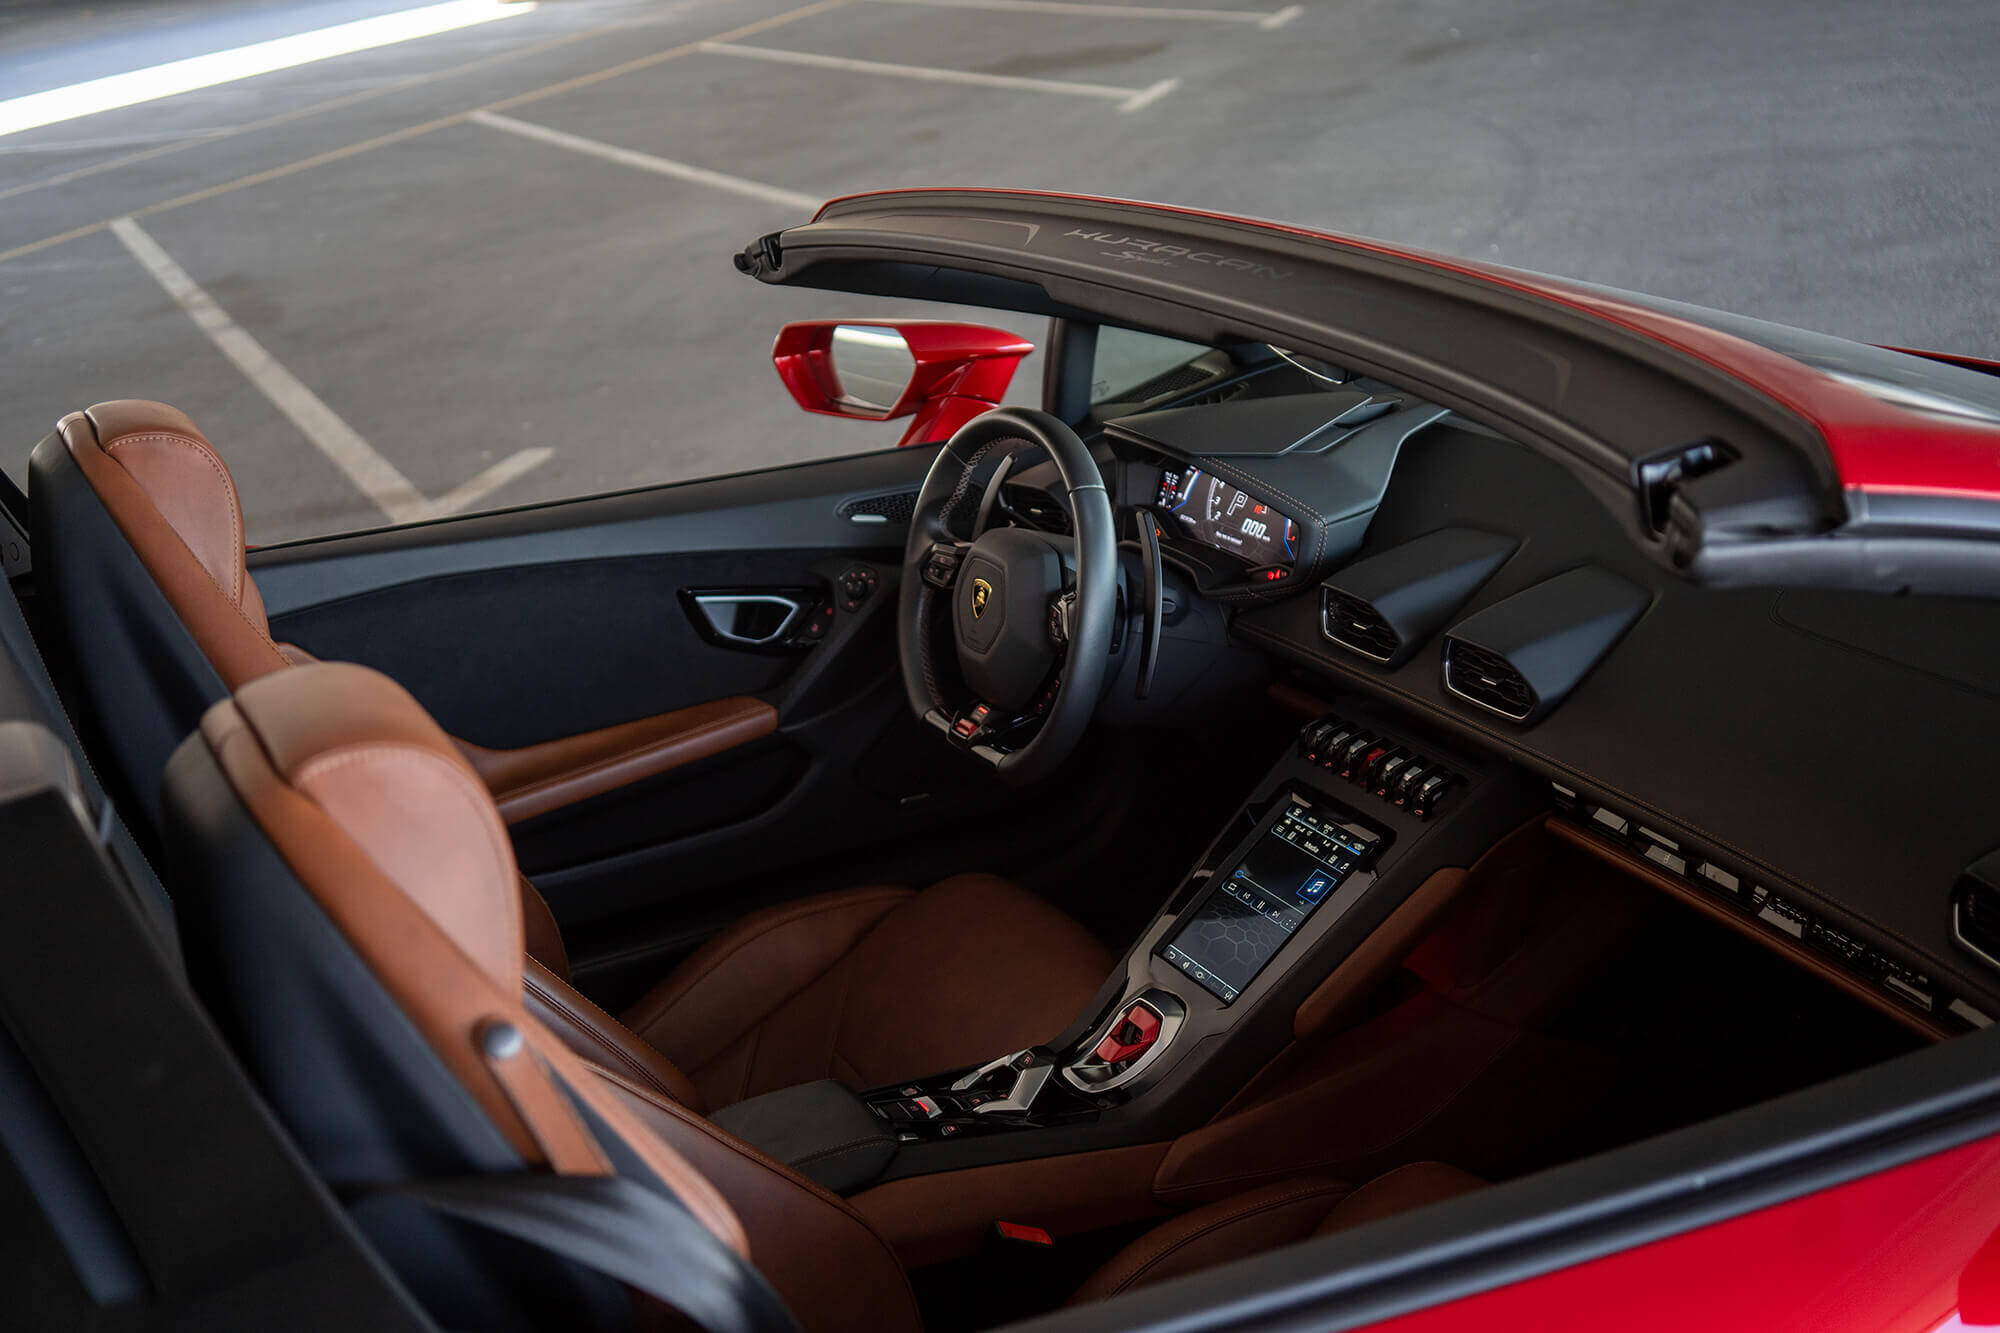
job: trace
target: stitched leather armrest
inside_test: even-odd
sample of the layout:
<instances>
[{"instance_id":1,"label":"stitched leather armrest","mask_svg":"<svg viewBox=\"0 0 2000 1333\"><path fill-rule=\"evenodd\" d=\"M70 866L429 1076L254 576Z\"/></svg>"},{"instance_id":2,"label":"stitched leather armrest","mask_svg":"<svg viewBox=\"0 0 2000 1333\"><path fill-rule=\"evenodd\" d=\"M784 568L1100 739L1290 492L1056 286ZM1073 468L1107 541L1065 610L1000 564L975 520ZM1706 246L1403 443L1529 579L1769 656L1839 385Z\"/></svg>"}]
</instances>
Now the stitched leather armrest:
<instances>
[{"instance_id":1,"label":"stitched leather armrest","mask_svg":"<svg viewBox=\"0 0 2000 1333\"><path fill-rule=\"evenodd\" d=\"M777 726L777 712L770 704L748 696L733 696L630 722L515 749L493 750L462 740L456 742L492 792L505 820L512 825L772 734Z\"/></svg>"}]
</instances>

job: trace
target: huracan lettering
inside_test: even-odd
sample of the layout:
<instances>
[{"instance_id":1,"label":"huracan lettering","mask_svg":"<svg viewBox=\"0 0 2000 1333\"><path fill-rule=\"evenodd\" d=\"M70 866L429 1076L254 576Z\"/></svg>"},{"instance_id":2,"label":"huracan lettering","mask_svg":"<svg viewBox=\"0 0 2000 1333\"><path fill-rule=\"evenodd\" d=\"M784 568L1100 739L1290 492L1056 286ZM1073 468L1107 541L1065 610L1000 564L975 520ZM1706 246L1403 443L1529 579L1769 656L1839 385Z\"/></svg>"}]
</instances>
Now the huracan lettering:
<instances>
[{"instance_id":1,"label":"huracan lettering","mask_svg":"<svg viewBox=\"0 0 2000 1333\"><path fill-rule=\"evenodd\" d=\"M1080 228L1073 228L1064 234L1069 238L1078 239L1103 246L1106 257L1126 262L1170 265L1176 259L1244 273L1257 278L1273 281L1290 280L1293 273L1250 260L1205 250L1191 250L1186 247L1126 234Z\"/></svg>"}]
</instances>

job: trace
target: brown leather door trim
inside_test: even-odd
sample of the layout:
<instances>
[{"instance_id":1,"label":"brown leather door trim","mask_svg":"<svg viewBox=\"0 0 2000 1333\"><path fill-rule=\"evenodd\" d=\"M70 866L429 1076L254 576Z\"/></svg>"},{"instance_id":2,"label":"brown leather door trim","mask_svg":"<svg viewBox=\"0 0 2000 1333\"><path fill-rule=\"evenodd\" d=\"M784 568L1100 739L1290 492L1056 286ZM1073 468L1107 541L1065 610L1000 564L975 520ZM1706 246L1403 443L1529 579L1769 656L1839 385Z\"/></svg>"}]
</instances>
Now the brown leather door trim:
<instances>
[{"instance_id":1,"label":"brown leather door trim","mask_svg":"<svg viewBox=\"0 0 2000 1333\"><path fill-rule=\"evenodd\" d=\"M458 739L457 744L491 791L506 823L514 824L719 753L775 732L778 712L769 704L748 696L732 696L633 721L515 749L493 750Z\"/></svg>"}]
</instances>

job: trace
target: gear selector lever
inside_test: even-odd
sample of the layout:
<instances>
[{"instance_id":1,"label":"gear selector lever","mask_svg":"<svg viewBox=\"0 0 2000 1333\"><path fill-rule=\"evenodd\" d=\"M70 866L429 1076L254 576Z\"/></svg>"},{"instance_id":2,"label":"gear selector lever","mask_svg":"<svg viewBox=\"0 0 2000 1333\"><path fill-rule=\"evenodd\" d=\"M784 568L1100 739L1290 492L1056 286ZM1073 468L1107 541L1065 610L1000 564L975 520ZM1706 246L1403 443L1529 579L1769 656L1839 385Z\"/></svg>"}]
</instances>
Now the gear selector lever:
<instances>
[{"instance_id":1,"label":"gear selector lever","mask_svg":"<svg viewBox=\"0 0 2000 1333\"><path fill-rule=\"evenodd\" d=\"M1030 1048L991 1061L954 1082L950 1091L961 1095L957 1100L979 1115L1027 1112L1054 1071L1054 1059L1045 1049ZM973 1100L985 1093L994 1094L985 1100Z\"/></svg>"},{"instance_id":2,"label":"gear selector lever","mask_svg":"<svg viewBox=\"0 0 2000 1333\"><path fill-rule=\"evenodd\" d=\"M1186 1015L1186 1007L1174 994L1152 988L1127 1000L1093 1034L1089 1044L1062 1069L1064 1080L1079 1091L1093 1093L1110 1090L1131 1081L1153 1062L1177 1033Z\"/></svg>"}]
</instances>

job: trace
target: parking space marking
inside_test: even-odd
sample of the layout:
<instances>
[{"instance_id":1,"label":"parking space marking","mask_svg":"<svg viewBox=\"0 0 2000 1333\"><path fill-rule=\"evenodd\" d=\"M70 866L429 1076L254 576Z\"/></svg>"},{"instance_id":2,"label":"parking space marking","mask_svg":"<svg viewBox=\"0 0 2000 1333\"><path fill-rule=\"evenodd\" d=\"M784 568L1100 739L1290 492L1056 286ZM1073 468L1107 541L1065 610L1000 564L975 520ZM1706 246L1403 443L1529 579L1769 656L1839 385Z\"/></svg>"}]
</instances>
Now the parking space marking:
<instances>
[{"instance_id":1,"label":"parking space marking","mask_svg":"<svg viewBox=\"0 0 2000 1333\"><path fill-rule=\"evenodd\" d=\"M751 180L705 169L489 112L473 112L469 118L472 122L630 167L812 214L824 200L820 198Z\"/></svg>"},{"instance_id":2,"label":"parking space marking","mask_svg":"<svg viewBox=\"0 0 2000 1333\"><path fill-rule=\"evenodd\" d=\"M61 140L30 144L0 144L0 157L17 157L44 154L48 155L122 148L166 143L176 147L183 146L187 141L222 138L237 132L238 127L217 127L205 129L164 131L156 133L128 135L110 138ZM14 191L0 192L1 199Z\"/></svg>"},{"instance_id":3,"label":"parking space marking","mask_svg":"<svg viewBox=\"0 0 2000 1333\"><path fill-rule=\"evenodd\" d=\"M500 112L643 70L699 51L706 43L696 39L607 68L406 127L318 154L128 211L123 216L137 218L167 212L425 135L449 126L465 123L476 112ZM854 0L816 0L809 4L726 31L721 38L748 36L847 5ZM109 229L117 219L104 219L0 251L0 264Z\"/></svg>"},{"instance_id":4,"label":"parking space marking","mask_svg":"<svg viewBox=\"0 0 2000 1333\"><path fill-rule=\"evenodd\" d=\"M316 62L533 12L536 0L445 0L428 6L386 14L90 80L0 101L0 137Z\"/></svg>"},{"instance_id":5,"label":"parking space marking","mask_svg":"<svg viewBox=\"0 0 2000 1333\"><path fill-rule=\"evenodd\" d=\"M553 451L545 446L523 450L499 462L436 501L427 500L408 479L233 320L130 216L109 223L111 232L224 355L371 501L395 524L442 517L465 508L547 460Z\"/></svg>"},{"instance_id":6,"label":"parking space marking","mask_svg":"<svg viewBox=\"0 0 2000 1333\"><path fill-rule=\"evenodd\" d=\"M1033 91L1114 101L1120 111L1135 111L1152 104L1179 86L1179 78L1163 79L1143 89L982 73L938 67L903 65L779 49L740 45L710 40L699 47L705 52L742 58L912 80Z\"/></svg>"},{"instance_id":7,"label":"parking space marking","mask_svg":"<svg viewBox=\"0 0 2000 1333\"><path fill-rule=\"evenodd\" d=\"M930 7L1151 20L1250 23L1267 30L1282 28L1303 12L1303 5L1294 4L1275 11L1148 7L1106 3L1084 3L1077 0L871 0L875 3L898 3Z\"/></svg>"}]
</instances>

